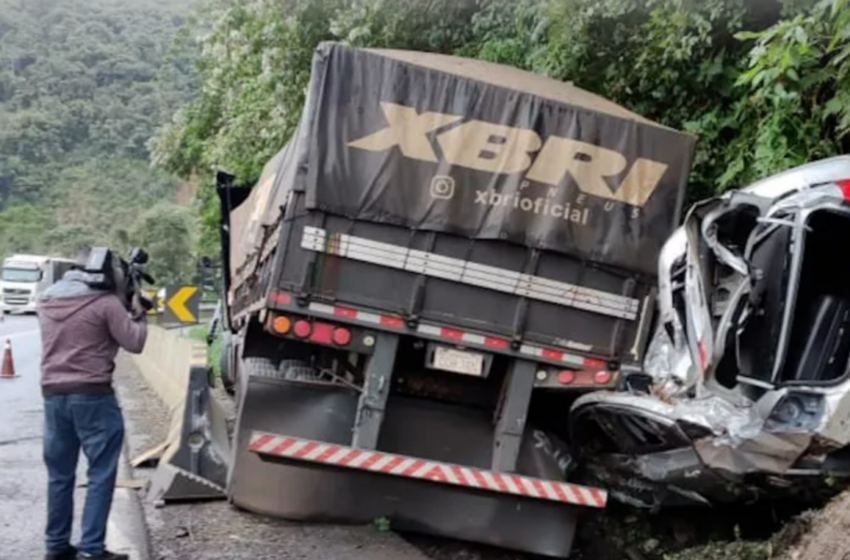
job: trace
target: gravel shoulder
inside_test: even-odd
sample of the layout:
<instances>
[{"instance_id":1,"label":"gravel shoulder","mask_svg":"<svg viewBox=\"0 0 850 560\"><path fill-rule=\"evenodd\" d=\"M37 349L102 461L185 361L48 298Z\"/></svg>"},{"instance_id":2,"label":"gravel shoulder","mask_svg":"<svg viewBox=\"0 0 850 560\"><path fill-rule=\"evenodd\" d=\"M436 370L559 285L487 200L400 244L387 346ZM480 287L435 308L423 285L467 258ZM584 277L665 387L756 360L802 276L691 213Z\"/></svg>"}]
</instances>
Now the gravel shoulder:
<instances>
[{"instance_id":1,"label":"gravel shoulder","mask_svg":"<svg viewBox=\"0 0 850 560\"><path fill-rule=\"evenodd\" d=\"M156 560L275 560L427 560L425 555L394 533L378 531L370 527L358 527L298 524L260 516L239 511L223 501L191 504L171 505L157 509L145 499L144 507L150 538L151 559ZM124 411L131 457L158 444L166 437L170 422L170 412L149 388L128 356L122 354L118 360L115 377L115 383ZM154 472L149 469L134 469L134 479L147 480Z\"/></svg>"}]
</instances>

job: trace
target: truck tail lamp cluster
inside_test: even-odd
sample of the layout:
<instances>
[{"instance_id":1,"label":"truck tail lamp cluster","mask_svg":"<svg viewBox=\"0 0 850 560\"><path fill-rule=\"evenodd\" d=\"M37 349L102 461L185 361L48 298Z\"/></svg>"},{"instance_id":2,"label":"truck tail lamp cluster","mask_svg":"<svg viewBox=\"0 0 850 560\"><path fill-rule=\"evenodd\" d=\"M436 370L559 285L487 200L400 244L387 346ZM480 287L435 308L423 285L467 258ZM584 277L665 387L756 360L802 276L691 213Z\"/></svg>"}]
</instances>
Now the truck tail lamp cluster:
<instances>
[{"instance_id":1,"label":"truck tail lamp cluster","mask_svg":"<svg viewBox=\"0 0 850 560\"><path fill-rule=\"evenodd\" d=\"M604 370L571 370L567 369L556 371L544 369L540 369L537 373L536 386L542 388L558 389L559 388L569 389L592 388L602 388L609 387L614 385L617 377L615 372Z\"/></svg>"},{"instance_id":2,"label":"truck tail lamp cluster","mask_svg":"<svg viewBox=\"0 0 850 560\"><path fill-rule=\"evenodd\" d=\"M562 370L558 375L558 382L563 385L572 385L570 384L586 385L590 384L595 385L603 385L607 384L612 380L613 376L611 372L603 370L594 372L585 371Z\"/></svg>"},{"instance_id":3,"label":"truck tail lamp cluster","mask_svg":"<svg viewBox=\"0 0 850 560\"><path fill-rule=\"evenodd\" d=\"M300 339L321 344L340 346L348 346L352 340L352 333L348 328L327 323L302 319L293 320L287 316L281 315L274 318L271 322L271 328L274 333L281 335L290 335Z\"/></svg>"}]
</instances>

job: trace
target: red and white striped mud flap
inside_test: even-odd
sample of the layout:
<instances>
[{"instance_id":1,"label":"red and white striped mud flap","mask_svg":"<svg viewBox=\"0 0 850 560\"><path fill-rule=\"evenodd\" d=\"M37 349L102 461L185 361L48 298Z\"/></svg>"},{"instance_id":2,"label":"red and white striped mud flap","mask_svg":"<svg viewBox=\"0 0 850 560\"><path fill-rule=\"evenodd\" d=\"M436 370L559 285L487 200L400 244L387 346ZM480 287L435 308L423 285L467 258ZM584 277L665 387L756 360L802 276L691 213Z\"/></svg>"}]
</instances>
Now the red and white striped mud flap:
<instances>
[{"instance_id":1,"label":"red and white striped mud flap","mask_svg":"<svg viewBox=\"0 0 850 560\"><path fill-rule=\"evenodd\" d=\"M381 474L417 479L480 490L603 509L607 502L607 491L597 488L512 474L491 471L382 452L356 449L345 446L285 436L265 432L253 431L248 449L258 454L352 469L363 470Z\"/></svg>"}]
</instances>

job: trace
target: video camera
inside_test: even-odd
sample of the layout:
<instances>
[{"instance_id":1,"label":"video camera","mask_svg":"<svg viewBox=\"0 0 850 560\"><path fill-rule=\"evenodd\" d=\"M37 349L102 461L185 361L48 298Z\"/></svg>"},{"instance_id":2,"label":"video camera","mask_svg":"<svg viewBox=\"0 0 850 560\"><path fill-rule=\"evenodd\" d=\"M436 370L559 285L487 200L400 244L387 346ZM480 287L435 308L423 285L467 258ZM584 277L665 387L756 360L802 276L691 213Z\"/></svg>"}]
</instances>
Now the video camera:
<instances>
[{"instance_id":1,"label":"video camera","mask_svg":"<svg viewBox=\"0 0 850 560\"><path fill-rule=\"evenodd\" d=\"M141 248L132 248L127 260L117 256L107 247L95 247L90 250L78 267L87 275L87 283L91 288L107 291L113 291L119 298L127 309L131 311L134 298L138 299L145 312L153 308L153 303L143 295L142 288L143 281L152 284L156 281L143 270L149 259L148 254Z\"/></svg>"}]
</instances>

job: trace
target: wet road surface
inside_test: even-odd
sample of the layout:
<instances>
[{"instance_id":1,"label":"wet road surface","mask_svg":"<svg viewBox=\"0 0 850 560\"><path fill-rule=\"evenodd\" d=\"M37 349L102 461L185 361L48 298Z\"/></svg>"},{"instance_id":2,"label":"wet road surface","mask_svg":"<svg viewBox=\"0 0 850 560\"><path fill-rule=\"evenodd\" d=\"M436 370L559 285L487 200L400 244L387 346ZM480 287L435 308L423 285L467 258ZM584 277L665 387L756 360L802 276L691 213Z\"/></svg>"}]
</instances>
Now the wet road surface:
<instances>
[{"instance_id":1,"label":"wet road surface","mask_svg":"<svg viewBox=\"0 0 850 560\"><path fill-rule=\"evenodd\" d=\"M46 473L42 460L42 446L43 408L39 385L40 341L37 320L32 317L7 316L0 324L0 345L7 339L11 341L17 377L13 379L0 379L0 558L36 559L44 556L43 532L46 515ZM137 496L130 490L118 489L116 494L108 530L108 546L113 550L128 553L135 560L147 560L147 543ZM78 488L75 498L77 517L74 534L74 541L79 537L79 517L84 497L84 488ZM85 461L81 460L77 481L78 487L85 483Z\"/></svg>"}]
</instances>

